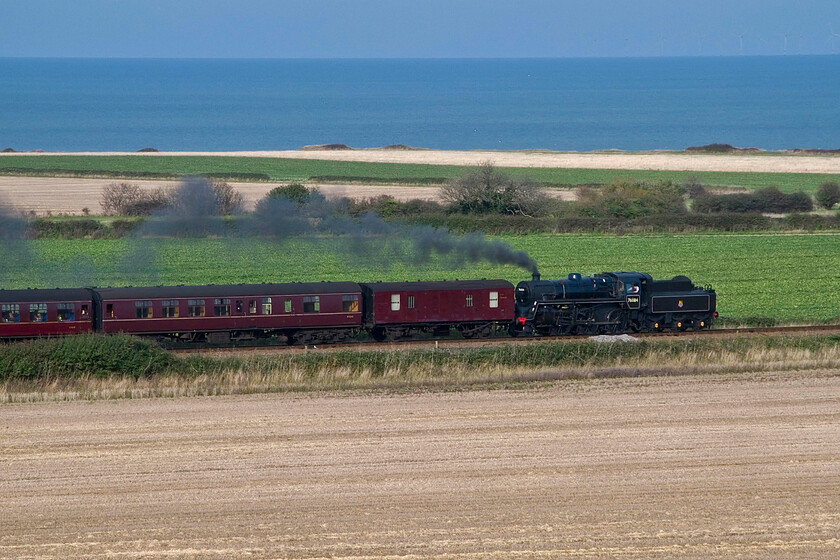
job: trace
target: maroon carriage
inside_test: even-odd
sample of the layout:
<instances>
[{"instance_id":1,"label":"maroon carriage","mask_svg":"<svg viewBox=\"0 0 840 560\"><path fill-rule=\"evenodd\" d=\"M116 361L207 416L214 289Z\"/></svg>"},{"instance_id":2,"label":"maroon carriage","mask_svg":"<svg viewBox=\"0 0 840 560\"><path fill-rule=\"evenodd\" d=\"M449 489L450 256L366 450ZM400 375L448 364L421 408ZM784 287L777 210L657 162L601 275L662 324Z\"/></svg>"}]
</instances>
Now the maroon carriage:
<instances>
[{"instance_id":1,"label":"maroon carriage","mask_svg":"<svg viewBox=\"0 0 840 560\"><path fill-rule=\"evenodd\" d=\"M97 329L106 333L120 332L144 335L156 335L190 341L205 341L221 343L273 335L283 335L291 342L333 342L342 340L358 331L362 322L360 285L350 282L265 284L222 286L175 286L108 288L96 290L97 317L101 318Z\"/></svg>"},{"instance_id":2,"label":"maroon carriage","mask_svg":"<svg viewBox=\"0 0 840 560\"><path fill-rule=\"evenodd\" d=\"M92 293L89 289L46 289L0 290L0 309L2 316L0 323L0 338L31 338L47 336L58 336L91 332L93 324L92 313Z\"/></svg>"},{"instance_id":3,"label":"maroon carriage","mask_svg":"<svg viewBox=\"0 0 840 560\"><path fill-rule=\"evenodd\" d=\"M464 281L361 283L364 296L365 326L377 340L392 340L415 337L426 332L439 337L448 334L451 328L456 328L466 337L487 336L497 328L507 328L514 315L514 286L505 280L471 280Z\"/></svg>"}]
</instances>

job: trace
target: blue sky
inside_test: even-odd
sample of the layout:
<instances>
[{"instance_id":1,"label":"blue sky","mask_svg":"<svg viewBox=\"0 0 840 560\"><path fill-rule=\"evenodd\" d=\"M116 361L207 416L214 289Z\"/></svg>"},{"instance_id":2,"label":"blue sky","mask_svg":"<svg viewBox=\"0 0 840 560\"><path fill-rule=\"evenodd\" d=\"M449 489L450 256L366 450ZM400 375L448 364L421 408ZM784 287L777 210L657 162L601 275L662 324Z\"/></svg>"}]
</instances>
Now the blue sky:
<instances>
[{"instance_id":1,"label":"blue sky","mask_svg":"<svg viewBox=\"0 0 840 560\"><path fill-rule=\"evenodd\" d=\"M537 0L342 0L167 0L1 0L0 5L0 57L153 57L176 58L435 58L685 56L840 54L840 0L761 1L755 0L709 0L686 2L678 0L595 1Z\"/></svg>"}]
</instances>

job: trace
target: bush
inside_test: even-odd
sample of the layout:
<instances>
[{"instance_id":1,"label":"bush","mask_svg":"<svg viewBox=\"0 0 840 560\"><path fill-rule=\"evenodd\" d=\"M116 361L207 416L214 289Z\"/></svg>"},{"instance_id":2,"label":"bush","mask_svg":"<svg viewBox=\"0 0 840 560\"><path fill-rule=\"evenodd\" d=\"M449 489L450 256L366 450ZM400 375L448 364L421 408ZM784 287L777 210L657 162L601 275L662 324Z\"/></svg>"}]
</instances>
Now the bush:
<instances>
[{"instance_id":1,"label":"bush","mask_svg":"<svg viewBox=\"0 0 840 560\"><path fill-rule=\"evenodd\" d=\"M691 200L706 195L707 193L705 186L700 182L697 176L692 174L685 178L681 186L683 190Z\"/></svg>"},{"instance_id":2,"label":"bush","mask_svg":"<svg viewBox=\"0 0 840 560\"><path fill-rule=\"evenodd\" d=\"M199 177L187 177L179 188L172 190L160 188L147 190L133 183L113 183L106 186L103 190L100 203L104 214L126 216L147 216L169 207L173 207L178 211L193 212L195 204L206 202L213 205L215 209L199 209L201 213L224 215L241 213L243 205L243 196L224 181L209 181Z\"/></svg>"},{"instance_id":3,"label":"bush","mask_svg":"<svg viewBox=\"0 0 840 560\"><path fill-rule=\"evenodd\" d=\"M826 209L830 209L840 201L840 185L836 182L827 182L820 185L816 193L815 198L820 207Z\"/></svg>"},{"instance_id":4,"label":"bush","mask_svg":"<svg viewBox=\"0 0 840 560\"><path fill-rule=\"evenodd\" d=\"M403 202L397 201L394 197L387 195L362 199L345 199L347 215L358 216L368 212L372 212L384 217L415 218L423 216L442 216L446 214L446 209L440 204L434 201L414 199Z\"/></svg>"},{"instance_id":5,"label":"bush","mask_svg":"<svg viewBox=\"0 0 840 560\"><path fill-rule=\"evenodd\" d=\"M138 185L130 183L112 183L104 187L101 197L100 205L104 214L109 215L118 215L123 213L124 208L128 205L136 203L141 197L141 190Z\"/></svg>"},{"instance_id":6,"label":"bush","mask_svg":"<svg viewBox=\"0 0 840 560\"><path fill-rule=\"evenodd\" d=\"M720 196L706 193L694 199L692 203L691 208L694 213L707 214L723 212L723 203Z\"/></svg>"},{"instance_id":7,"label":"bush","mask_svg":"<svg viewBox=\"0 0 840 560\"><path fill-rule=\"evenodd\" d=\"M101 197L100 204L104 214L109 215L136 216L146 216L171 203L171 196L162 188L149 191L142 189L135 183L111 183L104 188Z\"/></svg>"},{"instance_id":8,"label":"bush","mask_svg":"<svg viewBox=\"0 0 840 560\"><path fill-rule=\"evenodd\" d=\"M30 235L35 239L59 238L60 239L75 239L91 237L100 237L103 230L105 229L100 222L90 219L69 219L65 220L41 219L36 219L31 223Z\"/></svg>"},{"instance_id":9,"label":"bush","mask_svg":"<svg viewBox=\"0 0 840 560\"><path fill-rule=\"evenodd\" d=\"M453 210L464 213L485 214L492 213L514 215L535 216L542 213L547 197L535 183L528 179L514 179L498 171L491 162L485 161L480 164L477 170L445 183L440 192L441 198L450 205Z\"/></svg>"},{"instance_id":10,"label":"bush","mask_svg":"<svg viewBox=\"0 0 840 560\"><path fill-rule=\"evenodd\" d=\"M812 198L807 193L801 192L796 192L788 195L788 206L791 212L810 212L814 210L814 206Z\"/></svg>"},{"instance_id":11,"label":"bush","mask_svg":"<svg viewBox=\"0 0 840 560\"><path fill-rule=\"evenodd\" d=\"M172 204L172 194L163 188L159 188L151 191L141 191L141 195L139 199L126 204L118 214L124 216L148 216Z\"/></svg>"},{"instance_id":12,"label":"bush","mask_svg":"<svg viewBox=\"0 0 840 560\"><path fill-rule=\"evenodd\" d=\"M290 183L290 184L273 188L266 196L267 198L280 199L287 199L293 202L299 206L302 206L308 202L310 197L311 191L302 184L300 183Z\"/></svg>"},{"instance_id":13,"label":"bush","mask_svg":"<svg viewBox=\"0 0 840 560\"><path fill-rule=\"evenodd\" d=\"M577 202L571 206L571 214L581 217L606 218L634 218L647 215L668 213L675 214L682 214L686 212L683 196L684 191L682 187L670 181L649 182L639 181L623 181L619 180L599 189L582 188Z\"/></svg>"},{"instance_id":14,"label":"bush","mask_svg":"<svg viewBox=\"0 0 840 560\"><path fill-rule=\"evenodd\" d=\"M788 194L782 192L776 187L765 187L752 192L721 195L704 194L695 199L692 205L692 210L697 213L715 213L719 212L738 213L774 213L807 212L813 210L813 202L810 196L803 192Z\"/></svg>"},{"instance_id":15,"label":"bush","mask_svg":"<svg viewBox=\"0 0 840 560\"><path fill-rule=\"evenodd\" d=\"M133 337L121 335L97 335L92 334L5 344L0 348L0 381L18 378L50 380L91 375L101 377L116 375L138 377L162 373L175 362L174 357L152 343Z\"/></svg>"}]
</instances>

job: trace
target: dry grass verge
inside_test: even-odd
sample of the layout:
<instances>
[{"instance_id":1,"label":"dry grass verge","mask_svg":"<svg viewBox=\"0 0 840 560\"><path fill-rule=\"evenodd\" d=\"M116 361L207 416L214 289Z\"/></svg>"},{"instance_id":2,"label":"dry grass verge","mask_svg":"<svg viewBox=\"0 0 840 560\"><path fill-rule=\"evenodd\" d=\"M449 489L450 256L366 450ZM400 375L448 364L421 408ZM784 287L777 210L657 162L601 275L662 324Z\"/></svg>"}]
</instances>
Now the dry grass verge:
<instances>
[{"instance_id":1,"label":"dry grass verge","mask_svg":"<svg viewBox=\"0 0 840 560\"><path fill-rule=\"evenodd\" d=\"M38 348L7 346L2 352L12 374L4 374L0 388L0 403L50 401L200 396L285 392L408 391L440 391L537 385L559 381L625 377L733 374L775 371L840 370L840 337L834 335L809 337L759 337L746 340L654 341L598 343L589 341L551 342L525 346L503 345L483 348L398 351L344 351L324 353L314 351L301 354L271 354L221 358L202 356L178 358L152 346L138 347L137 340L125 338L126 355L142 353L142 371L114 359L115 337L85 337L83 341L53 342L52 351ZM104 365L91 361L100 338L108 348L109 363ZM72 344L79 344L88 357L83 364L73 357ZM30 354L35 355L40 367L30 371L23 361ZM9 361L8 352L17 352L17 362ZM69 367L64 361L77 360ZM50 352L60 357L52 360Z\"/></svg>"}]
</instances>

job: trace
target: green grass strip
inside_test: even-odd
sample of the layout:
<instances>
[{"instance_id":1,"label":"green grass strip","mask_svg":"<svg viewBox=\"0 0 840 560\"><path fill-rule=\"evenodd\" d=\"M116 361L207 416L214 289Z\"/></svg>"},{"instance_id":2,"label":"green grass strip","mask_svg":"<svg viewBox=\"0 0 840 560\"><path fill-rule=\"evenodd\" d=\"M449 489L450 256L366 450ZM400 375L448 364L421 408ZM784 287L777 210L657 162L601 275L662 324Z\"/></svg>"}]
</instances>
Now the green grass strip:
<instances>
[{"instance_id":1,"label":"green grass strip","mask_svg":"<svg viewBox=\"0 0 840 560\"><path fill-rule=\"evenodd\" d=\"M378 163L278 158L219 156L90 156L45 155L37 156L5 155L0 158L0 174L7 175L112 177L162 179L187 174L209 175L234 180L307 181L435 184L461 175L475 168L468 166ZM628 170L595 169L519 168L501 167L502 171L513 176L524 176L549 185L607 184L616 179L684 181L691 174L707 185L757 188L774 185L786 192L805 191L813 194L821 183L840 180L840 175L834 174Z\"/></svg>"}]
</instances>

